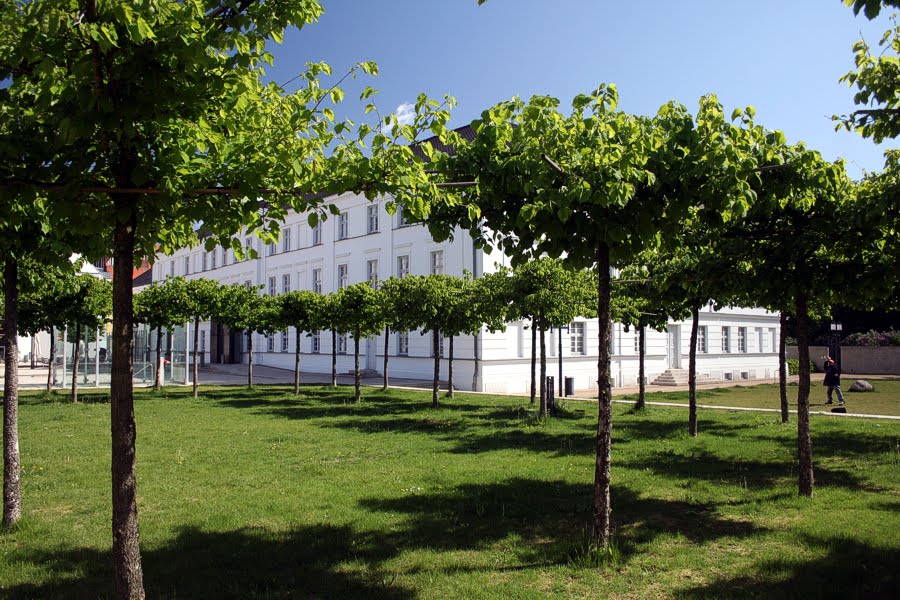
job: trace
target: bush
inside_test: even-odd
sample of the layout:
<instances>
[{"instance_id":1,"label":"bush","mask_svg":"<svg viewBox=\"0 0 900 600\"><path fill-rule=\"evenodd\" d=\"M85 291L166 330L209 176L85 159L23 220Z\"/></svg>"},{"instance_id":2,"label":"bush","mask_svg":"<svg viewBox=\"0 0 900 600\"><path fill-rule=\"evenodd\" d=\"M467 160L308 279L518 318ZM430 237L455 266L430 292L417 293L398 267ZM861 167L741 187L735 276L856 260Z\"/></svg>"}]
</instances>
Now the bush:
<instances>
[{"instance_id":1,"label":"bush","mask_svg":"<svg viewBox=\"0 0 900 600\"><path fill-rule=\"evenodd\" d=\"M868 333L856 333L848 335L842 342L843 345L852 346L882 347L889 346L900 346L900 330L877 332L871 329Z\"/></svg>"},{"instance_id":2,"label":"bush","mask_svg":"<svg viewBox=\"0 0 900 600\"><path fill-rule=\"evenodd\" d=\"M788 371L788 375L799 375L799 359L787 359Z\"/></svg>"}]
</instances>

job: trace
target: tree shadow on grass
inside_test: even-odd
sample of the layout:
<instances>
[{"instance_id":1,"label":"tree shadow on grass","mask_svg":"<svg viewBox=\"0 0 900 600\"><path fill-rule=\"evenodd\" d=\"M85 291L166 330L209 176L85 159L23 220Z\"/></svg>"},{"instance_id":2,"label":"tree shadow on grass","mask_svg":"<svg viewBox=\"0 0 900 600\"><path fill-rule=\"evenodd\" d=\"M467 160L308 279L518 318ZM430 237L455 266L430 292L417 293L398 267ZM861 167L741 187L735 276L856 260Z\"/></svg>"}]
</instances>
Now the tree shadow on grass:
<instances>
[{"instance_id":1,"label":"tree shadow on grass","mask_svg":"<svg viewBox=\"0 0 900 600\"><path fill-rule=\"evenodd\" d=\"M849 458L855 456L863 458L882 453L889 453L895 451L897 443L897 434L895 429L886 428L879 434L869 432L853 431L847 431L842 429L818 427L812 429L811 434L813 453L813 458L820 457L838 457ZM796 447L796 431L790 431L783 436L769 435L755 435L754 439L774 442L786 447Z\"/></svg>"},{"instance_id":2,"label":"tree shadow on grass","mask_svg":"<svg viewBox=\"0 0 900 600\"><path fill-rule=\"evenodd\" d=\"M842 538L825 539L812 536L804 536L804 545L826 555L810 560L769 560L758 563L751 574L723 580L677 592L676 597L689 599L724 598L813 598L894 599L900 597L900 577L897 572L900 561L900 550L874 547L854 539Z\"/></svg>"},{"instance_id":3,"label":"tree shadow on grass","mask_svg":"<svg viewBox=\"0 0 900 600\"><path fill-rule=\"evenodd\" d=\"M685 482L703 481L740 486L750 489L767 489L777 485L797 480L796 469L793 464L720 457L706 451L691 451L689 455L669 450L656 452L653 456L638 460L624 460L617 463L619 467L638 469L649 469L657 476L672 480L681 480ZM816 466L815 471L816 483L820 485L840 487L856 490L868 489L878 491L870 483L844 470Z\"/></svg>"},{"instance_id":4,"label":"tree shadow on grass","mask_svg":"<svg viewBox=\"0 0 900 600\"><path fill-rule=\"evenodd\" d=\"M407 514L406 527L383 536L387 543L402 548L427 548L445 550L465 550L482 549L511 535L523 541L514 551L516 560L528 564L563 564L569 561L577 541L581 539L592 515L592 486L557 480L551 481L516 478L500 482L485 484L467 484L439 492L411 494L400 498L373 498L360 500L361 507L374 512ZM727 537L745 537L760 534L766 531L748 522L728 519L716 514L716 506L689 502L645 497L626 487L614 486L612 492L614 526L617 532L616 544L625 559L640 552L642 547L660 535L681 534L696 543Z\"/></svg>"},{"instance_id":5,"label":"tree shadow on grass","mask_svg":"<svg viewBox=\"0 0 900 600\"><path fill-rule=\"evenodd\" d=\"M284 532L272 532L266 529L250 528L225 532L207 532L191 527L182 529L172 541L161 548L143 552L144 585L148 598L339 598L357 599L380 598L402 600L415 598L414 591L394 584L395 574L385 572L378 566L395 552L382 544L360 544L358 535L348 526L315 525ZM11 586L4 590L6 598L84 598L111 597L113 576L111 553L88 549L63 549L49 552L24 550L17 560L42 566L56 576L46 583ZM360 569L352 570L340 566L347 561L361 561Z\"/></svg>"}]
</instances>

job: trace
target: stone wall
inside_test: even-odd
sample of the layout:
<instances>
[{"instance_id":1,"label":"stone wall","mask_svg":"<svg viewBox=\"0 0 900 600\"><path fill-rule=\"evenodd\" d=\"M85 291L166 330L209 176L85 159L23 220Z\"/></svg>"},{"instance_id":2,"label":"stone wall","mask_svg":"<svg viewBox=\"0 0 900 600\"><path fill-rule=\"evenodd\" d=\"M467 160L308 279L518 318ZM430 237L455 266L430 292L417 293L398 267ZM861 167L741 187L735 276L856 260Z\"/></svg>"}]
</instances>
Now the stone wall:
<instances>
[{"instance_id":1,"label":"stone wall","mask_svg":"<svg viewBox=\"0 0 900 600\"><path fill-rule=\"evenodd\" d=\"M842 364L841 369L843 374L889 374L900 375L900 347L893 346L883 347L842 346L841 351ZM810 346L809 353L810 359L821 372L823 362L822 357L828 354L828 348L824 346ZM797 346L787 346L786 351L787 359L796 359L798 355Z\"/></svg>"}]
</instances>

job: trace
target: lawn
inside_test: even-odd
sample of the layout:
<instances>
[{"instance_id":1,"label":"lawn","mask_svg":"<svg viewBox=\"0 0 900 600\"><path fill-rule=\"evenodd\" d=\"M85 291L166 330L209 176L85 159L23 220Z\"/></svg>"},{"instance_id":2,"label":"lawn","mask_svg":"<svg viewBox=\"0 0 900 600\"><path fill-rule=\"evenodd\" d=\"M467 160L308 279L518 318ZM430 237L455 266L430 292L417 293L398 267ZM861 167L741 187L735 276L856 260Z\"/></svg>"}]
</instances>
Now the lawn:
<instances>
[{"instance_id":1,"label":"lawn","mask_svg":"<svg viewBox=\"0 0 900 600\"><path fill-rule=\"evenodd\" d=\"M896 598L900 560L900 422L812 417L817 486L815 499L796 497L795 424L781 425L777 414L701 411L700 438L689 438L685 409L654 407L635 415L624 405L615 405L612 490L616 544L606 556L591 551L586 542L591 510L596 404L565 402L563 416L546 421L535 420L527 399L462 395L433 411L427 392L365 390L362 404L349 403L353 389L309 388L297 399L281 387L204 389L196 402L187 391L140 392L136 405L138 425L138 487L145 587L150 598L504 598L793 597ZM91 598L111 596L109 409L102 394L76 406L37 393L22 398L20 421L25 519L16 531L0 534L0 596L11 598Z\"/></svg>"},{"instance_id":2,"label":"lawn","mask_svg":"<svg viewBox=\"0 0 900 600\"><path fill-rule=\"evenodd\" d=\"M847 391L854 379L842 379L842 387L848 412L852 414L870 414L900 416L900 377L885 377L878 379L868 379L875 389L870 392L852 393ZM780 409L779 385L775 384L757 384L711 389L698 388L697 403L704 405ZM833 406L825 405L827 388L821 386L821 376L812 382L810 396L810 411L829 411ZM685 390L677 392L653 392L646 395L646 401L688 403L688 394ZM788 399L791 410L796 410L797 384L790 384L788 388ZM630 394L615 398L619 400L637 400L637 394ZM833 405L837 406L837 397L835 393Z\"/></svg>"}]
</instances>

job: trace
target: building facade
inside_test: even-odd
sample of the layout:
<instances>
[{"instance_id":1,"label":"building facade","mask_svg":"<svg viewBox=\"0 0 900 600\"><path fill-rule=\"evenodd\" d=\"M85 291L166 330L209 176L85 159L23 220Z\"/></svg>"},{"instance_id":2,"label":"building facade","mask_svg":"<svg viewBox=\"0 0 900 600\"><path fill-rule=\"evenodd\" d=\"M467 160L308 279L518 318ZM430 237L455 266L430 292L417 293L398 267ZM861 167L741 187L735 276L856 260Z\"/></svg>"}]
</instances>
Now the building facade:
<instances>
[{"instance_id":1,"label":"building facade","mask_svg":"<svg viewBox=\"0 0 900 600\"><path fill-rule=\"evenodd\" d=\"M241 235L241 242L258 250L256 259L237 260L232 250L220 247L208 252L201 246L183 249L170 256L157 255L152 279L162 282L168 277L211 278L223 283L262 286L262 293L275 295L299 289L328 293L358 282L436 273L462 276L465 270L477 276L509 264L502 252L486 252L475 248L467 231L457 230L451 241L435 242L424 225L406 223L400 214L389 215L383 202L348 193L328 199L340 213L311 227L305 214L290 213L283 224L281 240L267 245L253 235ZM760 309L737 308L714 311L708 306L701 311L698 347L698 372L714 379L757 379L777 377L779 316ZM458 389L503 393L527 393L530 379L531 332L529 321L510 322L504 332L457 337L454 341L454 383ZM568 327L548 333L548 374L557 376L561 345L564 377L574 379L575 389L596 388L598 323L595 319L577 319ZM690 339L690 322L671 322L666 332L647 331L645 356L646 376L650 382L666 370L687 368ZM429 380L433 371L431 339L416 332L391 332L387 347L392 377ZM202 323L200 330L200 352L204 363L247 362L243 337L215 323ZM638 370L637 333L614 323L611 343L613 386L636 386ZM272 336L254 335L254 363L292 370L296 337L292 329ZM331 372L332 333L324 331L301 337L302 366L307 372ZM379 373L383 365L384 335L361 342L361 367ZM338 337L338 372L349 372L353 367L353 339ZM446 376L446 359L442 363L442 377Z\"/></svg>"}]
</instances>

